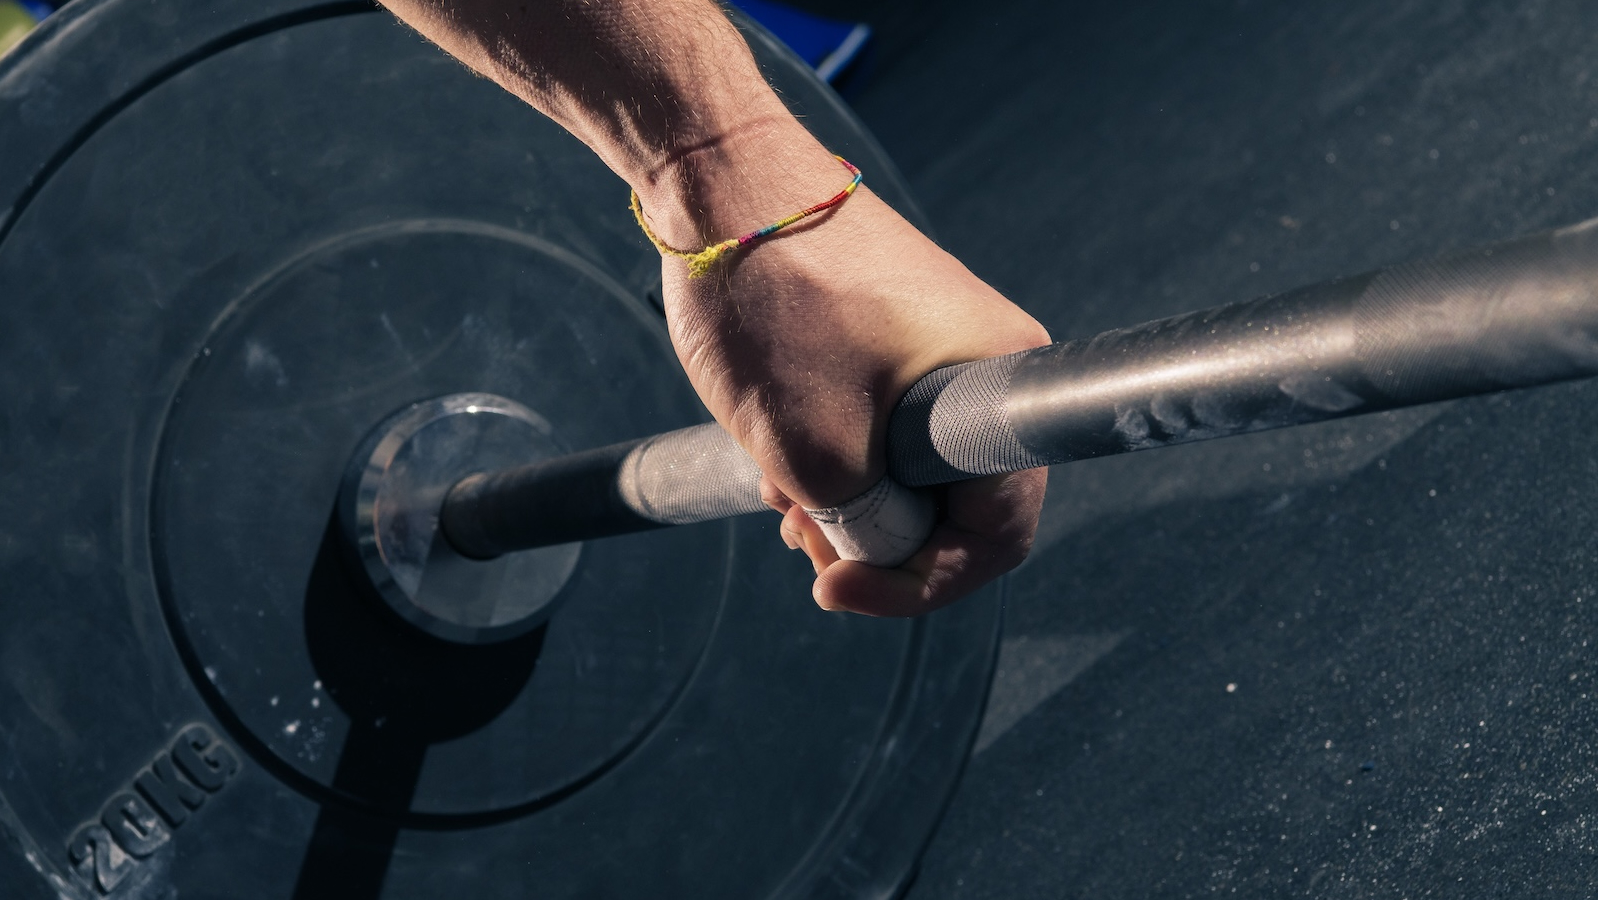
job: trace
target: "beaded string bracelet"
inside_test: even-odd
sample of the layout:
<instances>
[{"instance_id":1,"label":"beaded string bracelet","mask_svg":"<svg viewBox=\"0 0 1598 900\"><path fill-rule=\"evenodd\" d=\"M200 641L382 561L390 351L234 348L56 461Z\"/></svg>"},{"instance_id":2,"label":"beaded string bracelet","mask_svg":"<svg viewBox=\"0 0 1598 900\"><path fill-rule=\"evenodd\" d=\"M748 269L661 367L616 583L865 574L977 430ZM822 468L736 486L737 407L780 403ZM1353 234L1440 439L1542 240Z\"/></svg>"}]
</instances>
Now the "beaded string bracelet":
<instances>
[{"instance_id":1,"label":"beaded string bracelet","mask_svg":"<svg viewBox=\"0 0 1598 900\"><path fill-rule=\"evenodd\" d=\"M722 256L773 234L810 216L838 205L854 193L863 180L863 175L859 169L840 156L835 156L854 176L844 189L831 198L748 234L711 245L697 252L684 252L669 246L656 235L647 223L636 190L631 194L631 208L640 227L651 242L661 253L681 258L688 262L690 279L705 275Z\"/></svg>"}]
</instances>

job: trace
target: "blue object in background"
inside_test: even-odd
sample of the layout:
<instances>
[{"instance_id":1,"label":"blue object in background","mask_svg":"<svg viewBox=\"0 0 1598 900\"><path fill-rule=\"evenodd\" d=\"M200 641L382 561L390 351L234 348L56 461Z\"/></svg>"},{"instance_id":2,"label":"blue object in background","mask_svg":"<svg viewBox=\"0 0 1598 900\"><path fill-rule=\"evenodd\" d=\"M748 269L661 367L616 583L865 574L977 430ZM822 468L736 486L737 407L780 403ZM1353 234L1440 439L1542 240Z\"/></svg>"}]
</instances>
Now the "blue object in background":
<instances>
[{"instance_id":1,"label":"blue object in background","mask_svg":"<svg viewBox=\"0 0 1598 900\"><path fill-rule=\"evenodd\" d=\"M812 67L823 80L834 83L860 58L871 38L871 29L867 24L842 22L813 15L767 0L732 0L732 4L741 9L779 38Z\"/></svg>"}]
</instances>

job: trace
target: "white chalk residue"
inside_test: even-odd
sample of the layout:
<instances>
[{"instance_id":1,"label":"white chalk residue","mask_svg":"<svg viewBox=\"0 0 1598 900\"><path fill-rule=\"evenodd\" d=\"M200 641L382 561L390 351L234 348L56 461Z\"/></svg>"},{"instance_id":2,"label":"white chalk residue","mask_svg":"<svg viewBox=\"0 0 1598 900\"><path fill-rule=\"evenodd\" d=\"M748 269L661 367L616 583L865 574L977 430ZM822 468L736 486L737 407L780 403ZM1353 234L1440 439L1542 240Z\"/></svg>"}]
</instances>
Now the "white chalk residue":
<instances>
[{"instance_id":1,"label":"white chalk residue","mask_svg":"<svg viewBox=\"0 0 1598 900\"><path fill-rule=\"evenodd\" d=\"M245 368L247 376L254 382L269 381L277 387L285 387L289 382L283 363L266 345L255 339L249 339L245 345Z\"/></svg>"},{"instance_id":2,"label":"white chalk residue","mask_svg":"<svg viewBox=\"0 0 1598 900\"><path fill-rule=\"evenodd\" d=\"M1090 460L1051 467L1047 498L1029 563L1045 555L1051 547L1077 531L1145 513L1172 503L1226 499L1253 493L1277 498L1266 510L1276 513L1287 506L1279 498L1296 490L1341 479L1373 463L1443 413L1449 404L1431 405L1175 447Z\"/></svg>"}]
</instances>

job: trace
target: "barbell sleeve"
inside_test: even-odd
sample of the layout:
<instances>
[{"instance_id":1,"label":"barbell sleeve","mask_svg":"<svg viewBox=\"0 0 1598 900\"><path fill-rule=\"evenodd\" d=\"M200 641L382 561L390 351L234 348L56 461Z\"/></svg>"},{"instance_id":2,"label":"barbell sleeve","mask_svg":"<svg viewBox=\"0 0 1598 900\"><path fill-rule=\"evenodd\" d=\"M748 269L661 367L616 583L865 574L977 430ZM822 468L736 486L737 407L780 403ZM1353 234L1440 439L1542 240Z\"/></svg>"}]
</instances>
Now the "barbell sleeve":
<instances>
[{"instance_id":1,"label":"barbell sleeve","mask_svg":"<svg viewBox=\"0 0 1598 900\"><path fill-rule=\"evenodd\" d=\"M888 434L889 476L904 484L919 487L1095 457L1258 431L1598 375L1598 224L1597 220L1442 259L1406 264L1376 272L934 371L915 384L893 411ZM581 454L467 478L450 492L441 515L445 535L464 555L487 558L508 551L666 525L703 521L761 510L758 468L724 431L710 423Z\"/></svg>"},{"instance_id":2,"label":"barbell sleeve","mask_svg":"<svg viewBox=\"0 0 1598 900\"><path fill-rule=\"evenodd\" d=\"M439 520L447 540L463 555L484 560L516 550L730 517L768 509L759 496L760 471L754 462L718 424L708 423L493 472L473 474L459 481L446 496Z\"/></svg>"}]
</instances>

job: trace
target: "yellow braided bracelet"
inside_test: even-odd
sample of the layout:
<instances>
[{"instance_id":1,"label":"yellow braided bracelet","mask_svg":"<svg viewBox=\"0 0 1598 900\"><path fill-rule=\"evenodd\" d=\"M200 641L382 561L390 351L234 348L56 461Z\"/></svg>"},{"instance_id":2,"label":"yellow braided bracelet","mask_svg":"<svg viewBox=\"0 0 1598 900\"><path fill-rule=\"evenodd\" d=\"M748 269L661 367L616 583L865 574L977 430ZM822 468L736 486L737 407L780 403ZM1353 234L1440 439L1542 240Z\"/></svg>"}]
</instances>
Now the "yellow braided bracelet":
<instances>
[{"instance_id":1,"label":"yellow braided bracelet","mask_svg":"<svg viewBox=\"0 0 1598 900\"><path fill-rule=\"evenodd\" d=\"M711 245L697 252L686 252L670 247L657 236L647 223L636 190L631 195L631 208L640 227L651 242L661 253L684 259L688 262L690 279L702 276L724 255L764 238L805 218L838 205L850 196L862 182L864 176L859 169L841 157L835 157L853 174L853 178L843 190L831 198L748 234Z\"/></svg>"}]
</instances>

